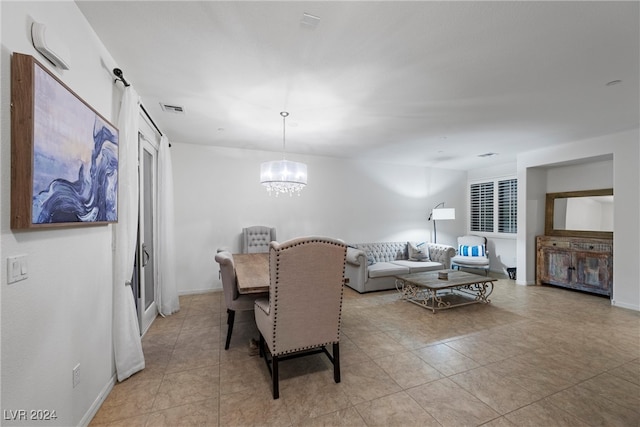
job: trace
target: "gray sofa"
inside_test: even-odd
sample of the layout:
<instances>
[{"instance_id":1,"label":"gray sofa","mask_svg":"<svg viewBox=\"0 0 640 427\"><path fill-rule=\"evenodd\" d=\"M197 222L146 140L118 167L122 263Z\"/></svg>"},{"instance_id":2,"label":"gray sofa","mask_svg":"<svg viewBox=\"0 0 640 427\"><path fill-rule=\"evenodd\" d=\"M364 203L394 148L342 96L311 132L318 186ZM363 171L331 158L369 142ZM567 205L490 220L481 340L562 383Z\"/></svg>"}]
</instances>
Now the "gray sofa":
<instances>
[{"instance_id":1,"label":"gray sofa","mask_svg":"<svg viewBox=\"0 0 640 427\"><path fill-rule=\"evenodd\" d=\"M446 269L451 268L451 258L457 253L453 246L431 243L425 243L429 256L429 260L420 261L409 259L409 242L382 242L380 243L367 243L349 244L347 250L347 259L345 275L349 280L347 285L360 293L383 290L395 289L395 275Z\"/></svg>"}]
</instances>

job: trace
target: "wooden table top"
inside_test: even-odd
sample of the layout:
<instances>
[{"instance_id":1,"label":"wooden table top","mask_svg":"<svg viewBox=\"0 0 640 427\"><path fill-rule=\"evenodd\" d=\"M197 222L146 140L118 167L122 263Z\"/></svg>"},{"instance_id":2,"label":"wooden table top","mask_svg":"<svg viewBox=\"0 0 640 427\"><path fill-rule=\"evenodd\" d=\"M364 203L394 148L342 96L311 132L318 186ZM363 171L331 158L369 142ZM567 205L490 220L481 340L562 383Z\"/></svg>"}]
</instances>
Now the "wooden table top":
<instances>
[{"instance_id":1,"label":"wooden table top","mask_svg":"<svg viewBox=\"0 0 640 427\"><path fill-rule=\"evenodd\" d=\"M252 253L250 254L233 254L234 261L237 279L238 292L241 294L248 294L269 292L269 253Z\"/></svg>"},{"instance_id":2,"label":"wooden table top","mask_svg":"<svg viewBox=\"0 0 640 427\"><path fill-rule=\"evenodd\" d=\"M433 290L444 289L473 284L479 284L496 281L497 279L487 276L482 276L475 274L454 270L440 270L435 271L397 275L396 278L412 284L418 286ZM438 278L438 273L444 271L448 272L448 279L443 280Z\"/></svg>"}]
</instances>

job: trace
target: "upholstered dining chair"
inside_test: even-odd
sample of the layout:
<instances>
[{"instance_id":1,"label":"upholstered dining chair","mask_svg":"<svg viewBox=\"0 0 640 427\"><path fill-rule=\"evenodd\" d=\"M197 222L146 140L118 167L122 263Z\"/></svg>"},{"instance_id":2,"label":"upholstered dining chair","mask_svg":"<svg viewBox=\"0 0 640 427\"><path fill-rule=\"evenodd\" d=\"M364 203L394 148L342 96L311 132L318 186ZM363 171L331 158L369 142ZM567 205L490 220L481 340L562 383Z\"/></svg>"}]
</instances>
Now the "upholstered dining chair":
<instances>
[{"instance_id":1,"label":"upholstered dining chair","mask_svg":"<svg viewBox=\"0 0 640 427\"><path fill-rule=\"evenodd\" d=\"M457 252L455 256L451 258L451 268L460 270L460 268L465 268L480 269L484 270L485 275L488 275L490 264L489 253L487 249L487 239L483 236L471 235L459 236L457 240L458 245Z\"/></svg>"},{"instance_id":2,"label":"upholstered dining chair","mask_svg":"<svg viewBox=\"0 0 640 427\"><path fill-rule=\"evenodd\" d=\"M242 253L264 253L269 251L269 243L276 240L276 229L272 227L262 226L253 226L249 227L243 228L242 235L243 240Z\"/></svg>"},{"instance_id":3,"label":"upholstered dining chair","mask_svg":"<svg viewBox=\"0 0 640 427\"><path fill-rule=\"evenodd\" d=\"M234 263L232 253L225 251L221 251L215 254L215 261L219 264L225 302L226 303L228 316L227 320L228 328L225 346L225 350L229 349L236 311L249 311L253 309L254 303L257 298L266 296L263 294L259 294L243 295L239 294L237 287L237 282Z\"/></svg>"},{"instance_id":4,"label":"upholstered dining chair","mask_svg":"<svg viewBox=\"0 0 640 427\"><path fill-rule=\"evenodd\" d=\"M335 382L340 383L339 345L345 264L347 249L343 241L324 237L303 237L281 242L271 242L269 254L270 272L270 285L269 298L255 300L255 317L260 336L260 356L264 357L272 378L273 399L279 399L279 362L297 357L320 353L324 353L333 364ZM328 344L333 346L331 354L327 349Z\"/></svg>"}]
</instances>

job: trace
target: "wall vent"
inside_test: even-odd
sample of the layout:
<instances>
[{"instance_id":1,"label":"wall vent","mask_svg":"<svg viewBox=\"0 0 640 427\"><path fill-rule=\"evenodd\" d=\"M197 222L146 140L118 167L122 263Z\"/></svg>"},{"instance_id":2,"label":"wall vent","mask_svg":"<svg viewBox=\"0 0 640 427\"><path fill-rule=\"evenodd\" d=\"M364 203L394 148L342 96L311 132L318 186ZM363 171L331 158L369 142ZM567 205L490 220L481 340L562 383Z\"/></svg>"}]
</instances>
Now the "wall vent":
<instances>
[{"instance_id":1,"label":"wall vent","mask_svg":"<svg viewBox=\"0 0 640 427\"><path fill-rule=\"evenodd\" d=\"M181 106L174 105L162 103L160 103L162 110L166 112L177 114L184 114L185 112L183 107Z\"/></svg>"},{"instance_id":2,"label":"wall vent","mask_svg":"<svg viewBox=\"0 0 640 427\"><path fill-rule=\"evenodd\" d=\"M31 28L32 41L35 49L54 65L64 70L69 70L68 58L70 57L68 46L66 45L57 38L55 34L45 32L47 29L44 24L33 22Z\"/></svg>"}]
</instances>

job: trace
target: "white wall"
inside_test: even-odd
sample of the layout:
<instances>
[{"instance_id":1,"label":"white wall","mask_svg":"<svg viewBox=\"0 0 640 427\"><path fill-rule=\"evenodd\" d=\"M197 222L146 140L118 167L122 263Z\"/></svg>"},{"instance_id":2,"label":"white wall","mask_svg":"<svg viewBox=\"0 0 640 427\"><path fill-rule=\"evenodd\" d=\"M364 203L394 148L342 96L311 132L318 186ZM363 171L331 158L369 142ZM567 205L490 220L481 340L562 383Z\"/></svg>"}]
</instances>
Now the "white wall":
<instances>
[{"instance_id":1,"label":"white wall","mask_svg":"<svg viewBox=\"0 0 640 427\"><path fill-rule=\"evenodd\" d=\"M479 234L487 237L487 246L490 253L490 270L497 273L506 274L506 268L517 266L517 245L516 234L498 233L478 233L469 231L469 220L465 222L465 234ZM468 171L468 177L469 183L492 179L504 178L508 179L516 176L517 168L515 162L512 162ZM465 191L465 207L468 215L469 206L468 185Z\"/></svg>"},{"instance_id":2,"label":"white wall","mask_svg":"<svg viewBox=\"0 0 640 427\"><path fill-rule=\"evenodd\" d=\"M614 166L613 155L610 154L611 159L601 160L599 156L586 164L552 165L545 168L547 171L547 192L560 192L590 190L599 189L612 188L614 184L613 177Z\"/></svg>"},{"instance_id":3,"label":"white wall","mask_svg":"<svg viewBox=\"0 0 640 427\"><path fill-rule=\"evenodd\" d=\"M268 196L266 191L259 183L260 162L278 159L279 154L235 149L207 147L173 141L171 150L174 169L179 290L182 294L222 288L218 276L218 266L213 259L217 248L226 247L235 252L241 251L240 240L242 227L254 225L276 226L279 241L303 235L324 235L339 238L351 243L384 241L431 240L432 224L427 221L428 214L435 205L444 201L448 207L457 207L457 219L453 221L439 221L437 227L438 242L455 245L456 237L464 232L466 221L463 211L466 204L466 172L404 166L321 157L287 155L288 160L303 161L308 164L309 183L300 196Z\"/></svg>"},{"instance_id":4,"label":"white wall","mask_svg":"<svg viewBox=\"0 0 640 427\"><path fill-rule=\"evenodd\" d=\"M585 163L565 165L553 165L545 169L546 173L547 193L560 192L590 190L613 188L614 166L613 155L609 154L610 159L604 160L596 159ZM593 229L601 226L603 219L603 206L595 206L595 209L586 209L583 204L591 202L587 199L583 200L567 200L563 219L566 229L572 230ZM610 220L609 231L613 231L613 216L611 212L604 216ZM584 223L598 224L588 228ZM567 217L574 218L567 221ZM582 215L578 214L582 209ZM554 217L554 225L556 220Z\"/></svg>"},{"instance_id":5,"label":"white wall","mask_svg":"<svg viewBox=\"0 0 640 427\"><path fill-rule=\"evenodd\" d=\"M638 190L640 183L640 170L638 166L640 131L636 129L615 134L562 145L549 149L532 151L518 156L518 170L519 188L527 188L526 194L519 194L518 227L518 282L524 284L530 284L535 282L535 235L544 234L544 213L545 193L600 188L614 188L614 263L612 304L640 311L640 264L637 250L628 250L640 246L640 198ZM574 165L549 168L551 166L581 159L585 160L594 159L587 165ZM614 160L601 160L612 155Z\"/></svg>"},{"instance_id":6,"label":"white wall","mask_svg":"<svg viewBox=\"0 0 640 427\"><path fill-rule=\"evenodd\" d=\"M34 409L56 410L57 420L50 422L38 422L37 425L79 425L88 422L103 393L111 385L114 374L112 336L112 226L105 226L51 230L10 231L10 110L4 107L0 114L0 179L2 191L0 199L1 265L0 305L1 309L1 410ZM105 117L113 122L121 91L114 87L110 73L113 61L73 2L13 2L1 1L1 52L0 56L1 82L0 104L5 107L10 105L10 58L13 51L32 55L50 70ZM55 33L69 46L71 70L61 72L55 69L34 50L29 37L31 20L46 24L47 30ZM8 286L6 278L6 257L25 253L28 257L28 279ZM72 368L80 362L80 384L72 388ZM21 424L35 425L33 421Z\"/></svg>"}]
</instances>

